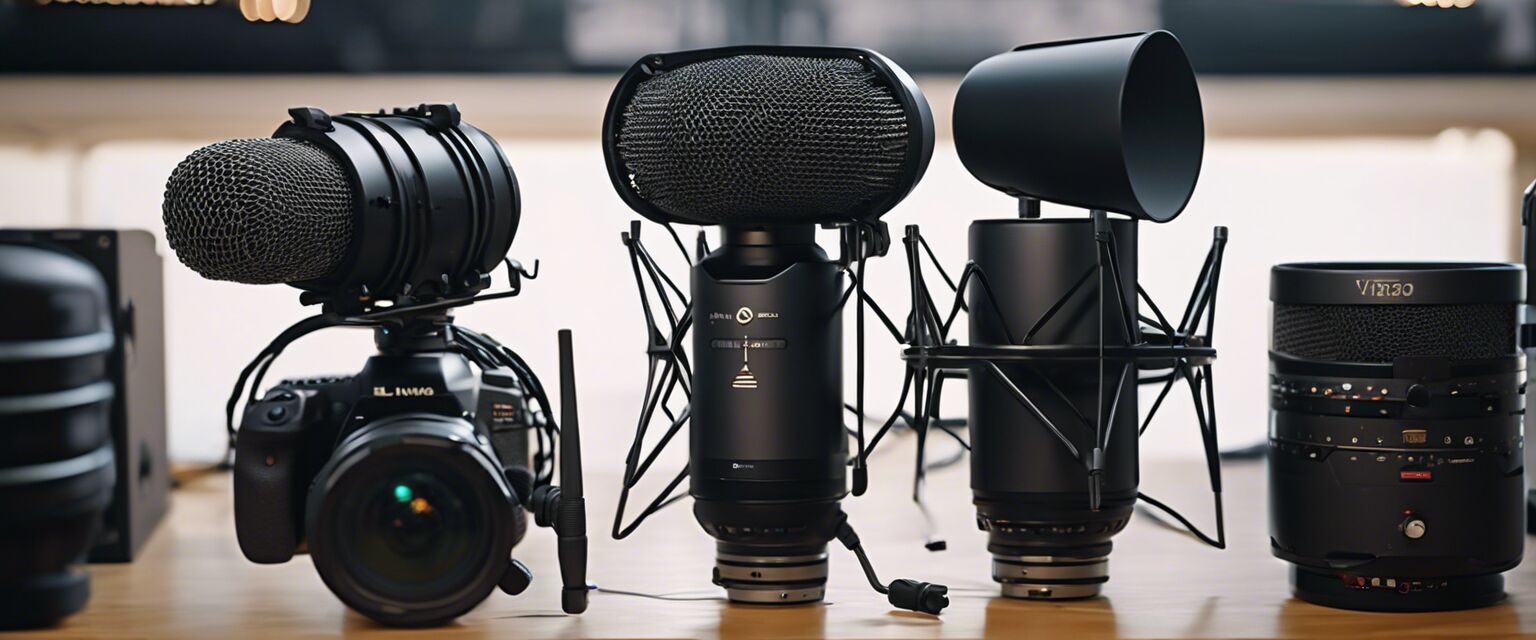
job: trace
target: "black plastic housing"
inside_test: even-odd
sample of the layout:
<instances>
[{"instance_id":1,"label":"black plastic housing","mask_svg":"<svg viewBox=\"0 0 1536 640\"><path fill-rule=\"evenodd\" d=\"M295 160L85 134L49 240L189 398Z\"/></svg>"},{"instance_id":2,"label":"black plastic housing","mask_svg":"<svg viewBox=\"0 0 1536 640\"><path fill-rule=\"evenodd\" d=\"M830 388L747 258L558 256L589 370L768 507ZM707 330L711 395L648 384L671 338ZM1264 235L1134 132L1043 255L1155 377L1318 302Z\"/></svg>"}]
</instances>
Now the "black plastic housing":
<instances>
[{"instance_id":1,"label":"black plastic housing","mask_svg":"<svg viewBox=\"0 0 1536 640\"><path fill-rule=\"evenodd\" d=\"M1126 526L1136 501L1139 480L1137 379L1130 377L1120 387L1120 367L1101 368L1096 360L1064 360L1046 365L999 365L1014 385L1025 394L1085 452L1095 449L1093 430L1080 427L1074 415L1095 416L1100 384L1121 395L1114 421L1105 425L1110 434L1104 463L1101 509L1091 511L1084 468L1034 414L1021 405L1004 385L981 366L972 366L969 378L971 453L971 483L979 522L988 532L989 552L1014 556L1102 556L1110 551L1110 540ZM994 219L972 222L969 234L969 259L992 278L988 292L977 279L970 282L970 341L973 346L1009 345L1009 335L1020 336L1073 286L1075 277L1096 265L1098 250L1089 219ZM1032 342L1036 344L1090 346L1098 344L1098 284L1090 280L1076 293ZM1135 293L1137 277L1137 220L1116 218L1110 220L1125 290L1124 303L1134 316L1139 305ZM1119 327L1123 323L1111 289L1107 293L1106 327ZM1106 330L1103 336L1108 346L1127 345L1120 331ZM1052 386L1062 391L1070 405L1052 391ZM1020 455L1028 455L1028 464L1020 464Z\"/></svg>"},{"instance_id":2,"label":"black plastic housing","mask_svg":"<svg viewBox=\"0 0 1536 640\"><path fill-rule=\"evenodd\" d=\"M353 239L340 266L324 277L290 284L315 294L314 301L326 302L344 313L370 309L374 300L405 298L417 300L470 295L489 286L489 276L508 252L520 220L520 191L514 172L498 144L484 132L462 121L454 104L433 104L387 112L331 115L310 106L289 110L293 120L280 126L273 136L311 142L331 154L349 175L355 209Z\"/></svg>"},{"instance_id":3,"label":"black plastic housing","mask_svg":"<svg viewBox=\"0 0 1536 640\"><path fill-rule=\"evenodd\" d=\"M143 230L61 228L57 229L0 229L0 243L18 243L57 250L83 259L98 270L106 283L116 342L105 369L115 389L108 420L117 464L112 503L105 515L100 532L88 558L90 562L132 562L168 510L172 488L167 454L166 417L164 292L161 256L156 252L154 236Z\"/></svg>"},{"instance_id":4,"label":"black plastic housing","mask_svg":"<svg viewBox=\"0 0 1536 640\"><path fill-rule=\"evenodd\" d=\"M653 222L704 225L718 224L717 221L680 218L660 210L633 189L617 148L618 130L625 109L640 83L656 74L690 64L715 59L746 55L824 58L847 58L860 61L884 78L904 108L911 136L906 152L906 159L900 188L858 210L815 222L832 223L877 219L901 201L922 178L931 156L934 142L933 117L927 101L913 79L901 68L878 52L861 47L759 46L737 46L648 54L631 66L620 79L607 105L602 132L604 157L612 184L622 199L634 210ZM771 225L773 220L760 221Z\"/></svg>"},{"instance_id":5,"label":"black plastic housing","mask_svg":"<svg viewBox=\"0 0 1536 640\"><path fill-rule=\"evenodd\" d=\"M795 555L807 548L819 548L832 539L841 520L838 502L846 493L847 440L842 421L842 330L838 305L842 291L841 268L814 243L814 227L800 226L758 231L725 230L723 245L693 267L694 365L689 469L690 489L699 522L732 553L747 555Z\"/></svg>"},{"instance_id":6,"label":"black plastic housing","mask_svg":"<svg viewBox=\"0 0 1536 640\"><path fill-rule=\"evenodd\" d=\"M980 62L968 72L958 88L953 113L954 142L963 164L979 181L1012 195L1125 214L1157 222L1170 221L1184 209L1194 189L1201 168L1204 139L1203 113L1194 72L1177 39L1166 31L1026 45Z\"/></svg>"},{"instance_id":7,"label":"black plastic housing","mask_svg":"<svg viewBox=\"0 0 1536 640\"><path fill-rule=\"evenodd\" d=\"M1426 350L1401 353L1387 361L1353 361L1299 357L1277 339L1271 354L1270 527L1274 555L1294 564L1292 581L1297 598L1348 609L1395 611L1449 610L1489 605L1504 598L1502 573L1519 564L1523 551L1526 509L1521 423L1525 407L1525 357L1518 347L1516 313L1524 294L1525 272L1519 265L1480 263L1299 263L1274 267L1270 293L1277 309L1274 328L1277 335L1321 317L1347 317L1365 326L1334 327L1339 340L1388 340L1392 331L1413 331L1439 337L1407 344ZM1489 325L1404 326L1398 311L1413 306L1450 312L1473 305L1494 309ZM1486 332L1503 333L1497 356L1469 352ZM1283 317L1278 310L1289 305L1303 305ZM1352 309L1350 316L1332 315L1340 308Z\"/></svg>"}]
</instances>

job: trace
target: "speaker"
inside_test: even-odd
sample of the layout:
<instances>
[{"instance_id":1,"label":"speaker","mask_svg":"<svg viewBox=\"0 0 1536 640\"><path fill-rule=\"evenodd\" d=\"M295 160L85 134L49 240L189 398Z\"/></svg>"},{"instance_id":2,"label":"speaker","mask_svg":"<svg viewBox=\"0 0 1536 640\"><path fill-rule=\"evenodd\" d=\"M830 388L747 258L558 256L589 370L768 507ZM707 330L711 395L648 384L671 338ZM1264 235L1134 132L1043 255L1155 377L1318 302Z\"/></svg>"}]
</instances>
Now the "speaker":
<instances>
[{"instance_id":1,"label":"speaker","mask_svg":"<svg viewBox=\"0 0 1536 640\"><path fill-rule=\"evenodd\" d=\"M164 324L164 302L161 258L155 249L155 238L144 230L0 229L0 241L53 247L78 256L99 270L106 282L117 335L116 345L108 362L108 374L117 391L109 410L117 476L112 502L105 513L100 534L87 559L92 562L131 562L167 511L171 483L167 459Z\"/></svg>"}]
</instances>

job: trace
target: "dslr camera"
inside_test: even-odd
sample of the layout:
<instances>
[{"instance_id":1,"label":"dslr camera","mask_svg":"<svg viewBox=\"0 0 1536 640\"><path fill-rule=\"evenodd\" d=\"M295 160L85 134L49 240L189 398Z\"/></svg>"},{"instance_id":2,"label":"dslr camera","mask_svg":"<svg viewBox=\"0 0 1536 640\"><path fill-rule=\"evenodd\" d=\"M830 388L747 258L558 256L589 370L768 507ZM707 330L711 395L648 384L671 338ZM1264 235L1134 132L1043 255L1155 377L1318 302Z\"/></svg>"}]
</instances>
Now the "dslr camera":
<instances>
[{"instance_id":1,"label":"dslr camera","mask_svg":"<svg viewBox=\"0 0 1536 640\"><path fill-rule=\"evenodd\" d=\"M236 532L243 554L254 563L283 563L306 546L323 581L350 607L396 625L432 624L457 617L485 599L498 584L514 595L528 585L528 571L509 556L526 531L526 513L558 494L545 485L535 494L528 433L548 425L546 415L530 410L527 398L537 380L504 368L486 370L478 379L463 357L450 351L445 336L453 325L445 323L403 339L385 328L377 329L379 351L356 376L282 381L244 411L237 440L234 471ZM540 466L553 460L541 454Z\"/></svg>"},{"instance_id":2,"label":"dslr camera","mask_svg":"<svg viewBox=\"0 0 1536 640\"><path fill-rule=\"evenodd\" d=\"M312 107L295 108L271 138L229 140L201 148L181 163L167 181L164 215L168 240L181 262L207 278L255 284L285 283L302 290L300 301L323 310L283 331L241 372L225 409L233 460L237 536L244 556L257 563L282 563L307 550L324 582L345 604L376 621L397 626L435 626L467 613L498 587L513 596L528 587L532 574L510 554L527 530L527 513L557 533L564 612L579 613L587 608L586 541L570 331L559 332L561 414L557 423L542 382L517 352L452 320L452 308L519 295L522 279L538 277L506 257L520 218L519 190L510 164L493 138L462 120L454 104L333 115ZM302 336L331 327L371 328L378 351L355 376L285 381L259 395L265 373L286 347ZM509 290L484 293L504 264ZM558 487L553 450L559 442Z\"/></svg>"}]
</instances>

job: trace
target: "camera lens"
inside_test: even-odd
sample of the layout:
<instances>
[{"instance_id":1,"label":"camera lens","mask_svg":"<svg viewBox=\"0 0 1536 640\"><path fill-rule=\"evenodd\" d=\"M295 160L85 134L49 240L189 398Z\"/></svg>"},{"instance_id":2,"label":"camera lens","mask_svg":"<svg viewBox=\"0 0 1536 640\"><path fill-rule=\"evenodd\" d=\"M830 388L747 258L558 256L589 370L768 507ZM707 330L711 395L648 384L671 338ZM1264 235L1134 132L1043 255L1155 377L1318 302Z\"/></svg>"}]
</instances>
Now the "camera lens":
<instances>
[{"instance_id":1,"label":"camera lens","mask_svg":"<svg viewBox=\"0 0 1536 640\"><path fill-rule=\"evenodd\" d=\"M1525 359L1517 344L1518 305L1522 302L1525 272L1519 265L1448 263L1308 263L1276 266L1272 272L1273 332L1271 359L1270 496L1272 548L1276 556L1291 563L1295 596L1322 605L1361 610L1412 611L1463 609L1493 604L1504 598L1502 573L1519 564L1524 540L1523 416Z\"/></svg>"},{"instance_id":2,"label":"camera lens","mask_svg":"<svg viewBox=\"0 0 1536 640\"><path fill-rule=\"evenodd\" d=\"M361 584L376 591L427 596L462 583L478 569L474 564L488 546L484 524L486 516L478 502L464 500L475 493L460 478L446 474L434 460L402 461L410 470L382 476L373 486L358 493L358 499L342 501L336 518L342 538L354 541L352 545L338 550Z\"/></svg>"},{"instance_id":3,"label":"camera lens","mask_svg":"<svg viewBox=\"0 0 1536 640\"><path fill-rule=\"evenodd\" d=\"M482 602L502 577L513 546L525 531L524 515L493 454L466 420L427 414L403 414L369 424L347 438L318 474L309 494L307 523L310 552L325 583L349 606L374 619L396 626L428 626L456 618Z\"/></svg>"},{"instance_id":4,"label":"camera lens","mask_svg":"<svg viewBox=\"0 0 1536 640\"><path fill-rule=\"evenodd\" d=\"M93 267L79 259L58 252L26 246L0 245L0 298L6 299L7 312L0 315L0 550L0 629L48 625L83 608L89 595L88 575L68 567L82 560L99 528L102 512L110 504L115 477L109 418L113 388L105 373L114 341L105 282Z\"/></svg>"}]
</instances>

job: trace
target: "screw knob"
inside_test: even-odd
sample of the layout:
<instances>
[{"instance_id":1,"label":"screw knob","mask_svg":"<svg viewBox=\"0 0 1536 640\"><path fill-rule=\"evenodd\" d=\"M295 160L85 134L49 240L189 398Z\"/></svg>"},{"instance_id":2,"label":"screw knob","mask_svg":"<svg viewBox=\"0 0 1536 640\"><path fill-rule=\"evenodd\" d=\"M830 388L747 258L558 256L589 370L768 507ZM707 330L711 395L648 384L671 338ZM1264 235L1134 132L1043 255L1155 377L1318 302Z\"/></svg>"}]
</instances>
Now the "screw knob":
<instances>
[{"instance_id":1,"label":"screw knob","mask_svg":"<svg viewBox=\"0 0 1536 640\"><path fill-rule=\"evenodd\" d=\"M1422 538L1427 533L1427 524L1423 519L1416 516L1411 516L1402 523L1401 528L1402 532L1407 538L1415 540Z\"/></svg>"}]
</instances>

